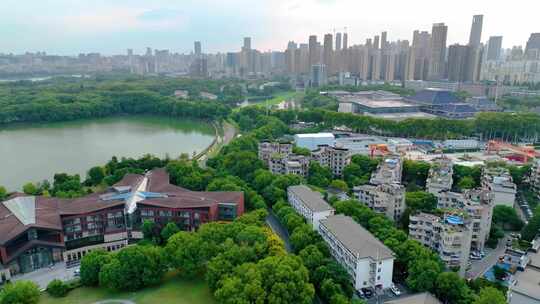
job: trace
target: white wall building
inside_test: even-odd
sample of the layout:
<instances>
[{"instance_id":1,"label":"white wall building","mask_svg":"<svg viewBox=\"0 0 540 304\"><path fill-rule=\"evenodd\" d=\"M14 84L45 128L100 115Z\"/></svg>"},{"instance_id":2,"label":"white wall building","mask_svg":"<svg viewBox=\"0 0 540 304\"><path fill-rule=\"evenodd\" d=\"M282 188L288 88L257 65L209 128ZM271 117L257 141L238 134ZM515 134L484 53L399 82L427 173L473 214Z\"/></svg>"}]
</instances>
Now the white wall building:
<instances>
[{"instance_id":1,"label":"white wall building","mask_svg":"<svg viewBox=\"0 0 540 304\"><path fill-rule=\"evenodd\" d=\"M350 157L349 150L347 149L324 145L320 145L317 150L311 152L312 160L318 162L321 166L325 166L330 168L334 176L342 176L344 167L350 164Z\"/></svg>"},{"instance_id":2,"label":"white wall building","mask_svg":"<svg viewBox=\"0 0 540 304\"><path fill-rule=\"evenodd\" d=\"M540 251L535 253L531 253L529 257L530 258L529 263L523 272L519 271L514 275L513 280L508 289L507 297L509 304L540 304Z\"/></svg>"},{"instance_id":3,"label":"white wall building","mask_svg":"<svg viewBox=\"0 0 540 304\"><path fill-rule=\"evenodd\" d=\"M376 185L382 184L395 183L400 184L402 177L402 161L400 157L395 155L386 157L378 166L377 170L373 173L369 183Z\"/></svg>"},{"instance_id":4,"label":"white wall building","mask_svg":"<svg viewBox=\"0 0 540 304\"><path fill-rule=\"evenodd\" d=\"M448 191L452 189L453 181L453 165L452 161L448 158L443 157L434 160L430 168L427 180L426 181L426 188L429 193L436 194L442 191Z\"/></svg>"},{"instance_id":5,"label":"white wall building","mask_svg":"<svg viewBox=\"0 0 540 304\"><path fill-rule=\"evenodd\" d=\"M305 185L289 186L287 190L288 194L288 200L291 206L311 224L314 230L318 229L320 221L334 214L334 209L325 201L323 199L321 194L312 190Z\"/></svg>"},{"instance_id":6,"label":"white wall building","mask_svg":"<svg viewBox=\"0 0 540 304\"><path fill-rule=\"evenodd\" d=\"M517 190L517 185L513 182L512 177L508 170L508 169L500 167L486 167L483 169L481 182L483 188L492 193L493 197L493 202L496 206L499 205L504 205L513 208L515 201Z\"/></svg>"},{"instance_id":7,"label":"white wall building","mask_svg":"<svg viewBox=\"0 0 540 304\"><path fill-rule=\"evenodd\" d=\"M296 146L308 149L312 151L318 149L318 145L323 145L334 146L335 140L335 136L331 133L310 133L306 134L298 134L294 135L294 139Z\"/></svg>"},{"instance_id":8,"label":"white wall building","mask_svg":"<svg viewBox=\"0 0 540 304\"><path fill-rule=\"evenodd\" d=\"M392 283L394 256L393 252L364 228L349 217L342 215L335 215L320 221L319 232L323 239L328 245L332 255L346 270L352 279L354 288L358 290L365 288L385 289L390 287Z\"/></svg>"},{"instance_id":9,"label":"white wall building","mask_svg":"<svg viewBox=\"0 0 540 304\"><path fill-rule=\"evenodd\" d=\"M400 219L406 208L405 197L405 187L399 184L382 184L378 185L368 185L354 186L353 191L356 199L365 204L371 209L379 213L383 214L390 219L396 221Z\"/></svg>"}]
</instances>

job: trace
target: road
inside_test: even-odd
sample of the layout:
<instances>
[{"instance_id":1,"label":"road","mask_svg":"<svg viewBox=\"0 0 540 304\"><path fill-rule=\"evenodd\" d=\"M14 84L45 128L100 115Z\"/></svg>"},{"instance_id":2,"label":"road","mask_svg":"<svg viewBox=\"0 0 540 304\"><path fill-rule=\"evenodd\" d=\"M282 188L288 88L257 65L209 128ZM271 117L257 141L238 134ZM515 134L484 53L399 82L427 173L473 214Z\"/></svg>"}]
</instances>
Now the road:
<instances>
[{"instance_id":1,"label":"road","mask_svg":"<svg viewBox=\"0 0 540 304\"><path fill-rule=\"evenodd\" d=\"M74 273L76 268L71 268L67 269L64 262L60 262L55 264L51 267L42 268L32 272L18 275L12 277L11 281L28 280L35 282L40 288L40 289L44 290L51 281L55 279L59 279L63 281L67 281L71 280L75 278Z\"/></svg>"},{"instance_id":2,"label":"road","mask_svg":"<svg viewBox=\"0 0 540 304\"><path fill-rule=\"evenodd\" d=\"M497 248L493 249L488 252L486 252L486 256L481 260L477 261L473 261L472 264L471 270L467 272L467 277L470 278L475 279L481 276L492 266L497 263L500 256L503 256L506 249L506 243L509 238L509 235L505 235L499 242Z\"/></svg>"},{"instance_id":3,"label":"road","mask_svg":"<svg viewBox=\"0 0 540 304\"><path fill-rule=\"evenodd\" d=\"M215 145L204 155L199 159L199 165L204 168L206 165L207 158L215 156L219 152L222 147L228 144L233 140L237 133L236 129L233 125L229 123L224 121L222 126L224 134L222 138L219 134Z\"/></svg>"},{"instance_id":4,"label":"road","mask_svg":"<svg viewBox=\"0 0 540 304\"><path fill-rule=\"evenodd\" d=\"M282 226L277 217L270 208L267 208L268 213L268 217L266 218L266 222L268 225L273 231L275 233L283 240L285 247L286 251L290 253L292 252L292 247L289 240L289 235L285 228Z\"/></svg>"}]
</instances>

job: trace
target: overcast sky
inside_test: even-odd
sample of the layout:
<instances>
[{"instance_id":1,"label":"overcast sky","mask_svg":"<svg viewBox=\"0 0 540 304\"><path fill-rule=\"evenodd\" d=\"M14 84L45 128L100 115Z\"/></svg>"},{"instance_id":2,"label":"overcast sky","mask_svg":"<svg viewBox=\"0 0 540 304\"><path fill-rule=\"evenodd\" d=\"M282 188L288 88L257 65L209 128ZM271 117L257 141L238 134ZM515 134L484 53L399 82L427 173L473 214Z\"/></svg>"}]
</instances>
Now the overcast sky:
<instances>
[{"instance_id":1,"label":"overcast sky","mask_svg":"<svg viewBox=\"0 0 540 304\"><path fill-rule=\"evenodd\" d=\"M252 47L262 50L283 50L289 41L306 42L309 34L318 34L321 41L323 34L348 27L350 44L363 43L365 39L386 30L389 40L406 39L411 40L413 29L430 30L434 22L444 22L449 26L448 43L467 43L473 14L484 14L483 42L493 35L503 35L503 47L524 44L532 32L540 32L540 0L503 1L499 0L378 0L167 0L0 0L0 53L21 53L27 51L45 51L58 54L77 54L81 52L100 52L104 54L125 53L126 48L133 48L136 53L143 53L146 46L178 52L188 52L192 50L194 40L202 40L204 52L229 51L239 50L244 36L252 36Z\"/></svg>"}]
</instances>

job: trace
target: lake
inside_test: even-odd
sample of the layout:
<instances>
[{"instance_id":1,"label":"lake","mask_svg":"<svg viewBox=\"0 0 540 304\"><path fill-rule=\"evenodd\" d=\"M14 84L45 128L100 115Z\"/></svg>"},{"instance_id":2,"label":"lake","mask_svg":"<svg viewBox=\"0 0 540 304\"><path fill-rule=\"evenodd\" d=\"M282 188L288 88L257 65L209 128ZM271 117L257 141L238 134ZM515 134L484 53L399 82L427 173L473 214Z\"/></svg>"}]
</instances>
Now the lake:
<instances>
[{"instance_id":1,"label":"lake","mask_svg":"<svg viewBox=\"0 0 540 304\"><path fill-rule=\"evenodd\" d=\"M56 123L36 124L23 124L5 127L0 127L0 185L5 186L9 191L20 190L26 182L39 182L47 179L52 182L54 173L80 174L83 181L88 169L97 165L104 165L112 156L123 157L139 157L148 153L161 157L168 155L173 158L177 157L182 153L187 153L191 156L195 150L198 153L210 145L214 138L214 128L206 122L176 118L170 118L146 116L129 116Z\"/></svg>"}]
</instances>

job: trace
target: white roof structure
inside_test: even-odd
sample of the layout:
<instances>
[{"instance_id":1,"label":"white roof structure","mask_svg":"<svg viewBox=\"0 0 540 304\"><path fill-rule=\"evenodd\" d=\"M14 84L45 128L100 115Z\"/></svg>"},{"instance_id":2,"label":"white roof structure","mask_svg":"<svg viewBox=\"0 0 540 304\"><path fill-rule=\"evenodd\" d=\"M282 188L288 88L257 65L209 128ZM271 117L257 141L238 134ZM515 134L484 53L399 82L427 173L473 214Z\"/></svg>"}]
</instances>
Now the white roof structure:
<instances>
[{"instance_id":1,"label":"white roof structure","mask_svg":"<svg viewBox=\"0 0 540 304\"><path fill-rule=\"evenodd\" d=\"M308 133L304 134L298 134L294 135L297 136L299 138L334 138L334 135L331 133Z\"/></svg>"},{"instance_id":2,"label":"white roof structure","mask_svg":"<svg viewBox=\"0 0 540 304\"><path fill-rule=\"evenodd\" d=\"M36 223L36 211L35 196L25 196L23 197L17 197L3 202L4 206L24 225L30 225Z\"/></svg>"}]
</instances>

